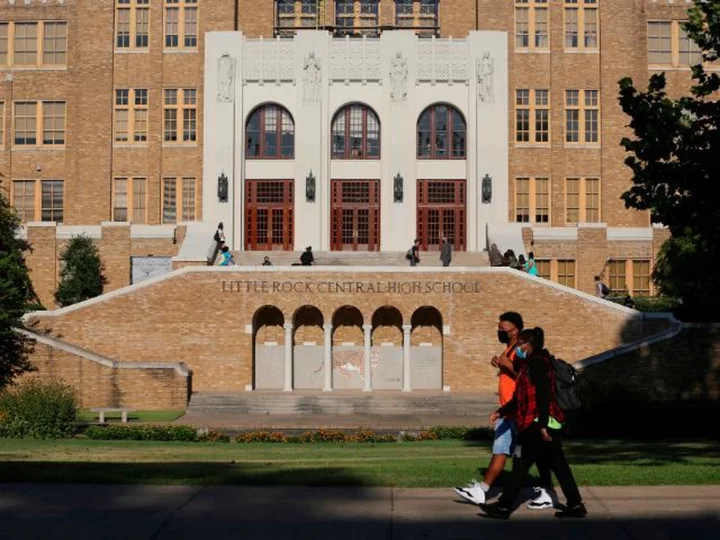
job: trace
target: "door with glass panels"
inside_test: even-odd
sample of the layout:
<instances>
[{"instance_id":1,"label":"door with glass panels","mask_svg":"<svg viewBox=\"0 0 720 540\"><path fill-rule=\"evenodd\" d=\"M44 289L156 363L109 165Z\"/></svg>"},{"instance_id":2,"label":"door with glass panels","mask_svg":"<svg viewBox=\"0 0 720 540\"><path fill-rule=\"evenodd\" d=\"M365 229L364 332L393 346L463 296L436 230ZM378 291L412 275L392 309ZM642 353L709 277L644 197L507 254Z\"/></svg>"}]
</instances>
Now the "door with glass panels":
<instances>
[{"instance_id":1,"label":"door with glass panels","mask_svg":"<svg viewBox=\"0 0 720 540\"><path fill-rule=\"evenodd\" d=\"M339 251L375 251L379 249L380 208L379 203L379 180L333 180L332 185L332 236L331 249Z\"/></svg>"},{"instance_id":2,"label":"door with glass panels","mask_svg":"<svg viewBox=\"0 0 720 540\"><path fill-rule=\"evenodd\" d=\"M436 250L440 248L442 238L447 237L455 250L465 251L467 246L466 233L467 220L466 195L466 180L419 180L417 192L418 209L417 222L417 236L421 242L421 250Z\"/></svg>"},{"instance_id":3,"label":"door with glass panels","mask_svg":"<svg viewBox=\"0 0 720 540\"><path fill-rule=\"evenodd\" d=\"M292 180L247 180L245 198L245 249L257 251L284 250L288 251L293 249L293 221L294 213L293 184Z\"/></svg>"}]
</instances>

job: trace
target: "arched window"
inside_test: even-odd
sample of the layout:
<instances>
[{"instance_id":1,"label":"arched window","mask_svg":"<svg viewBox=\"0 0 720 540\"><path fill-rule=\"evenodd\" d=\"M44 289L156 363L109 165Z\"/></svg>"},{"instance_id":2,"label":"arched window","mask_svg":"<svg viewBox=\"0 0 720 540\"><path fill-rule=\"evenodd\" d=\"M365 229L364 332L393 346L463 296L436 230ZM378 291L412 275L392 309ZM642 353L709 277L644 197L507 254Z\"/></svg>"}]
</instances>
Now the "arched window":
<instances>
[{"instance_id":1,"label":"arched window","mask_svg":"<svg viewBox=\"0 0 720 540\"><path fill-rule=\"evenodd\" d=\"M294 120L288 111L282 107L268 104L258 107L250 115L246 125L246 158L251 159L294 159Z\"/></svg>"},{"instance_id":2,"label":"arched window","mask_svg":"<svg viewBox=\"0 0 720 540\"><path fill-rule=\"evenodd\" d=\"M380 124L377 116L369 107L359 104L353 104L345 107L336 114L332 123L332 159L378 159L380 155Z\"/></svg>"},{"instance_id":3,"label":"arched window","mask_svg":"<svg viewBox=\"0 0 720 540\"><path fill-rule=\"evenodd\" d=\"M461 113L455 107L445 104L439 104L428 107L421 113L417 126L417 158L422 159L466 159L466 123Z\"/></svg>"}]
</instances>

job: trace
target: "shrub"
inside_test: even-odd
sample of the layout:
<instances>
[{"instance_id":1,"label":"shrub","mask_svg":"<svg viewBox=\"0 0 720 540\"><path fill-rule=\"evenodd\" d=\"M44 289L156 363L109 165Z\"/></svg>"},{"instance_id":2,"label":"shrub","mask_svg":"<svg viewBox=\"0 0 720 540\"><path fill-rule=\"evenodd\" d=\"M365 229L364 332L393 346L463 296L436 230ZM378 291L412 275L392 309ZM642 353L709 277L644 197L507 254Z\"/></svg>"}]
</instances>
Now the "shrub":
<instances>
[{"instance_id":1,"label":"shrub","mask_svg":"<svg viewBox=\"0 0 720 540\"><path fill-rule=\"evenodd\" d=\"M231 439L230 440L230 436L225 433L215 431L211 430L198 430L198 442L223 443L229 443Z\"/></svg>"},{"instance_id":2,"label":"shrub","mask_svg":"<svg viewBox=\"0 0 720 540\"><path fill-rule=\"evenodd\" d=\"M49 439L69 437L74 434L79 406L79 401L74 388L59 380L33 378L25 381L17 387L6 389L0 396L0 435L5 437Z\"/></svg>"},{"instance_id":3,"label":"shrub","mask_svg":"<svg viewBox=\"0 0 720 540\"><path fill-rule=\"evenodd\" d=\"M254 443L258 442L269 443L288 443L288 438L283 432L264 432L250 432L242 433L236 436L235 441L239 443Z\"/></svg>"},{"instance_id":4,"label":"shrub","mask_svg":"<svg viewBox=\"0 0 720 540\"><path fill-rule=\"evenodd\" d=\"M437 434L432 431L423 431L418 434L417 439L419 441L438 440L438 438Z\"/></svg>"},{"instance_id":5,"label":"shrub","mask_svg":"<svg viewBox=\"0 0 720 540\"><path fill-rule=\"evenodd\" d=\"M437 426L430 429L430 433L435 435L436 439L441 440L461 440L465 438L468 429L464 427L453 427Z\"/></svg>"},{"instance_id":6,"label":"shrub","mask_svg":"<svg viewBox=\"0 0 720 540\"><path fill-rule=\"evenodd\" d=\"M345 433L339 431L329 430L320 430L316 432L306 432L300 436L301 442L306 443L329 442L347 442L347 437Z\"/></svg>"},{"instance_id":7,"label":"shrub","mask_svg":"<svg viewBox=\"0 0 720 540\"><path fill-rule=\"evenodd\" d=\"M197 442L201 440L197 430L193 427L189 426L172 425L162 426L153 425L131 426L111 426L91 426L85 431L85 435L90 439L97 440L124 440L147 441L160 441Z\"/></svg>"}]
</instances>

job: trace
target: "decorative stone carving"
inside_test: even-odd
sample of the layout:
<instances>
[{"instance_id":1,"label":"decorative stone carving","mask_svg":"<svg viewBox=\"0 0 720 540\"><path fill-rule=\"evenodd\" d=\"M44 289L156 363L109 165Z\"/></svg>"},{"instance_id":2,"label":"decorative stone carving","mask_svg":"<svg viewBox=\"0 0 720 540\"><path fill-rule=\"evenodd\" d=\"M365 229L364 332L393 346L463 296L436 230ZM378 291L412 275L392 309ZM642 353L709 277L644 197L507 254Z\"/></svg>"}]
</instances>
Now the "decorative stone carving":
<instances>
[{"instance_id":1,"label":"decorative stone carving","mask_svg":"<svg viewBox=\"0 0 720 540\"><path fill-rule=\"evenodd\" d=\"M234 90L235 68L234 59L228 54L223 54L218 60L218 67L217 71L218 75L218 80L217 101L223 103L230 103L234 101Z\"/></svg>"},{"instance_id":2,"label":"decorative stone carving","mask_svg":"<svg viewBox=\"0 0 720 540\"><path fill-rule=\"evenodd\" d=\"M304 101L314 102L320 100L321 70L320 60L316 57L315 52L311 51L306 58L303 66L304 74L303 80L304 94Z\"/></svg>"},{"instance_id":3,"label":"decorative stone carving","mask_svg":"<svg viewBox=\"0 0 720 540\"><path fill-rule=\"evenodd\" d=\"M380 40L371 38L351 39L347 35L345 39L332 39L331 49L330 80L347 82L352 81L373 82L381 80L384 69L384 61L381 53Z\"/></svg>"},{"instance_id":4,"label":"decorative stone carving","mask_svg":"<svg viewBox=\"0 0 720 540\"><path fill-rule=\"evenodd\" d=\"M484 52L481 59L478 60L477 65L478 101L490 103L494 101L494 60L489 52Z\"/></svg>"},{"instance_id":5,"label":"decorative stone carving","mask_svg":"<svg viewBox=\"0 0 720 540\"><path fill-rule=\"evenodd\" d=\"M391 89L391 98L395 101L404 101L407 96L407 80L408 74L407 59L403 58L401 52L397 52L395 57L391 61L390 69Z\"/></svg>"},{"instance_id":6,"label":"decorative stone carving","mask_svg":"<svg viewBox=\"0 0 720 540\"><path fill-rule=\"evenodd\" d=\"M434 39L427 40L420 40L417 49L417 83L455 82L468 83L468 77L468 46L466 40L443 39Z\"/></svg>"}]
</instances>

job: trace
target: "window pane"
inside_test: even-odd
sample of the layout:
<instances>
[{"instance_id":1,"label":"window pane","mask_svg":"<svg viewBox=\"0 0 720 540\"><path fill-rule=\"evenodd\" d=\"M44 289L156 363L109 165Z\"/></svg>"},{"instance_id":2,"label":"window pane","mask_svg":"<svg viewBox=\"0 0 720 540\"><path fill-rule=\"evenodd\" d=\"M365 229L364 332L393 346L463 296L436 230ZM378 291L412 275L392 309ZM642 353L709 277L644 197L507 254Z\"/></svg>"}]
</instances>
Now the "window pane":
<instances>
[{"instance_id":1,"label":"window pane","mask_svg":"<svg viewBox=\"0 0 720 540\"><path fill-rule=\"evenodd\" d=\"M574 110L566 110L566 142L579 142L579 110Z\"/></svg>"},{"instance_id":2,"label":"window pane","mask_svg":"<svg viewBox=\"0 0 720 540\"><path fill-rule=\"evenodd\" d=\"M0 66L5 66L8 62L8 23L0 23Z\"/></svg>"},{"instance_id":3,"label":"window pane","mask_svg":"<svg viewBox=\"0 0 720 540\"><path fill-rule=\"evenodd\" d=\"M163 178L163 223L176 223L177 219L177 209L176 186L177 182L175 178Z\"/></svg>"},{"instance_id":4,"label":"window pane","mask_svg":"<svg viewBox=\"0 0 720 540\"><path fill-rule=\"evenodd\" d=\"M282 157L290 159L294 157L294 122L287 111L282 111L282 132L281 147Z\"/></svg>"},{"instance_id":5,"label":"window pane","mask_svg":"<svg viewBox=\"0 0 720 540\"><path fill-rule=\"evenodd\" d=\"M146 180L142 178L133 178L133 206L132 223L147 223L146 197L147 193L146 188Z\"/></svg>"},{"instance_id":6,"label":"window pane","mask_svg":"<svg viewBox=\"0 0 720 540\"><path fill-rule=\"evenodd\" d=\"M550 260L537 260L536 258L535 263L538 272L538 276L549 280L551 277L550 264Z\"/></svg>"},{"instance_id":7,"label":"window pane","mask_svg":"<svg viewBox=\"0 0 720 540\"><path fill-rule=\"evenodd\" d=\"M558 260L558 283L565 286L574 288L576 286L575 281L575 260Z\"/></svg>"},{"instance_id":8,"label":"window pane","mask_svg":"<svg viewBox=\"0 0 720 540\"><path fill-rule=\"evenodd\" d=\"M43 114L43 145L61 145L65 144L65 124L66 114L65 110L66 106L65 102L45 102L42 104Z\"/></svg>"},{"instance_id":9,"label":"window pane","mask_svg":"<svg viewBox=\"0 0 720 540\"><path fill-rule=\"evenodd\" d=\"M609 270L609 286L613 292L620 293L627 290L626 275L626 260L614 260L609 262L608 268Z\"/></svg>"},{"instance_id":10,"label":"window pane","mask_svg":"<svg viewBox=\"0 0 720 540\"><path fill-rule=\"evenodd\" d=\"M641 261L633 261L633 292L634 296L649 296L650 292L650 261L644 260L646 261L639 260Z\"/></svg>"},{"instance_id":11,"label":"window pane","mask_svg":"<svg viewBox=\"0 0 720 540\"><path fill-rule=\"evenodd\" d=\"M113 221L123 222L128 221L128 180L119 178L115 180L114 200L113 211Z\"/></svg>"},{"instance_id":12,"label":"window pane","mask_svg":"<svg viewBox=\"0 0 720 540\"><path fill-rule=\"evenodd\" d=\"M595 108L595 110L585 110L585 142L589 143L593 143L598 142L599 138L598 131L598 112Z\"/></svg>"},{"instance_id":13,"label":"window pane","mask_svg":"<svg viewBox=\"0 0 720 540\"><path fill-rule=\"evenodd\" d=\"M687 35L687 33L681 24L679 28L679 65L684 66L694 66L702 63L702 54L700 49L696 43Z\"/></svg>"},{"instance_id":14,"label":"window pane","mask_svg":"<svg viewBox=\"0 0 720 540\"><path fill-rule=\"evenodd\" d=\"M600 222L600 179L596 178L589 178L585 180L586 194L586 222Z\"/></svg>"},{"instance_id":15,"label":"window pane","mask_svg":"<svg viewBox=\"0 0 720 540\"><path fill-rule=\"evenodd\" d=\"M648 63L652 65L670 65L672 61L671 30L671 22L648 22Z\"/></svg>"},{"instance_id":16,"label":"window pane","mask_svg":"<svg viewBox=\"0 0 720 540\"><path fill-rule=\"evenodd\" d=\"M529 189L530 183L530 178L516 178L516 222L530 222L530 193Z\"/></svg>"},{"instance_id":17,"label":"window pane","mask_svg":"<svg viewBox=\"0 0 720 540\"><path fill-rule=\"evenodd\" d=\"M37 138L36 134L37 126L37 104L34 102L19 102L15 104L15 131L14 140L16 145L33 145L37 144Z\"/></svg>"},{"instance_id":18,"label":"window pane","mask_svg":"<svg viewBox=\"0 0 720 540\"><path fill-rule=\"evenodd\" d=\"M185 10L184 37L184 46L190 48L197 47L197 8L190 8L186 7Z\"/></svg>"},{"instance_id":19,"label":"window pane","mask_svg":"<svg viewBox=\"0 0 720 540\"><path fill-rule=\"evenodd\" d=\"M590 9L586 8L584 12L584 46L587 48L597 48L598 44L597 14L597 9Z\"/></svg>"},{"instance_id":20,"label":"window pane","mask_svg":"<svg viewBox=\"0 0 720 540\"><path fill-rule=\"evenodd\" d=\"M14 45L14 59L15 65L29 66L33 66L37 64L37 23L16 23L14 27L15 34Z\"/></svg>"},{"instance_id":21,"label":"window pane","mask_svg":"<svg viewBox=\"0 0 720 540\"><path fill-rule=\"evenodd\" d=\"M257 109L251 116L247 122L246 131L247 144L246 149L246 156L249 158L260 157L260 149L261 115L262 109Z\"/></svg>"},{"instance_id":22,"label":"window pane","mask_svg":"<svg viewBox=\"0 0 720 540\"><path fill-rule=\"evenodd\" d=\"M529 8L516 8L515 13L515 46L518 48L525 48L529 47Z\"/></svg>"},{"instance_id":23,"label":"window pane","mask_svg":"<svg viewBox=\"0 0 720 540\"><path fill-rule=\"evenodd\" d=\"M31 222L36 220L35 213L35 191L36 181L13 181L13 199L12 203L21 221L26 222Z\"/></svg>"},{"instance_id":24,"label":"window pane","mask_svg":"<svg viewBox=\"0 0 720 540\"><path fill-rule=\"evenodd\" d=\"M535 219L536 223L549 223L549 179L545 178L539 178L535 180L535 204L536 202Z\"/></svg>"},{"instance_id":25,"label":"window pane","mask_svg":"<svg viewBox=\"0 0 720 540\"><path fill-rule=\"evenodd\" d=\"M182 221L194 221L196 218L195 214L196 202L196 185L195 178L182 178L183 185L182 186L183 190L182 197Z\"/></svg>"},{"instance_id":26,"label":"window pane","mask_svg":"<svg viewBox=\"0 0 720 540\"><path fill-rule=\"evenodd\" d=\"M548 29L547 20L548 12L547 8L535 8L535 48L548 48Z\"/></svg>"},{"instance_id":27,"label":"window pane","mask_svg":"<svg viewBox=\"0 0 720 540\"><path fill-rule=\"evenodd\" d=\"M171 48L179 47L179 8L173 7L167 7L165 13L165 46Z\"/></svg>"},{"instance_id":28,"label":"window pane","mask_svg":"<svg viewBox=\"0 0 720 540\"><path fill-rule=\"evenodd\" d=\"M117 9L116 47L121 48L126 48L130 47L130 9L127 8Z\"/></svg>"},{"instance_id":29,"label":"window pane","mask_svg":"<svg viewBox=\"0 0 720 540\"><path fill-rule=\"evenodd\" d=\"M63 223L63 181L51 180L49 181L42 181L41 206L41 221L52 221L59 223Z\"/></svg>"},{"instance_id":30,"label":"window pane","mask_svg":"<svg viewBox=\"0 0 720 540\"><path fill-rule=\"evenodd\" d=\"M565 8L565 48L578 48L578 8Z\"/></svg>"},{"instance_id":31,"label":"window pane","mask_svg":"<svg viewBox=\"0 0 720 540\"><path fill-rule=\"evenodd\" d=\"M580 219L579 211L580 207L580 179L574 178L568 178L566 181L566 223L578 223Z\"/></svg>"},{"instance_id":32,"label":"window pane","mask_svg":"<svg viewBox=\"0 0 720 540\"><path fill-rule=\"evenodd\" d=\"M67 23L61 22L46 22L44 26L43 53L43 65L65 65L67 52Z\"/></svg>"}]
</instances>

